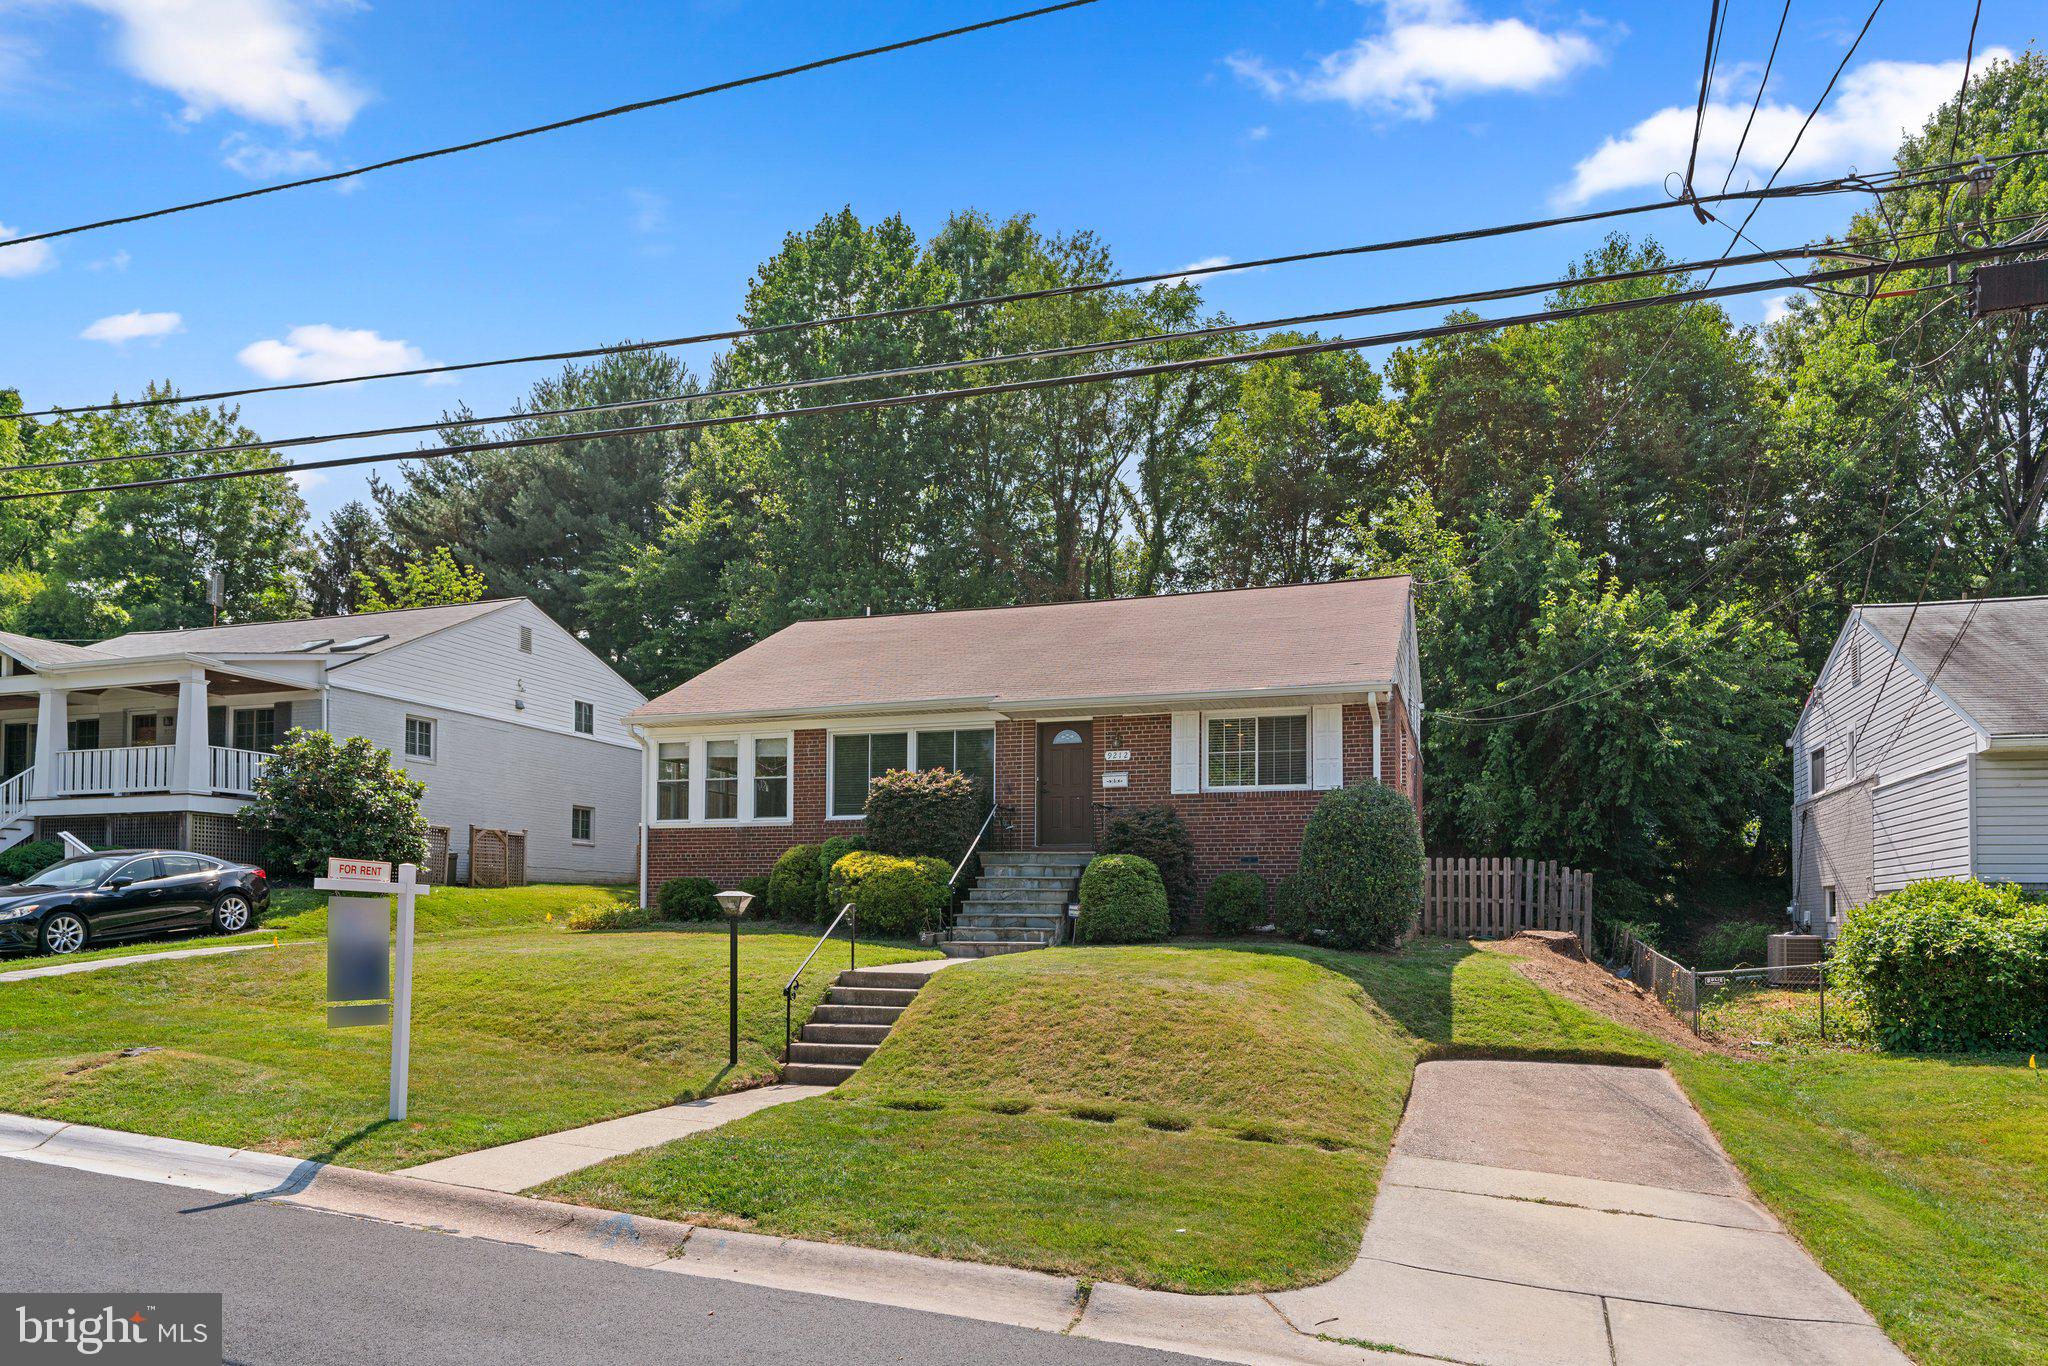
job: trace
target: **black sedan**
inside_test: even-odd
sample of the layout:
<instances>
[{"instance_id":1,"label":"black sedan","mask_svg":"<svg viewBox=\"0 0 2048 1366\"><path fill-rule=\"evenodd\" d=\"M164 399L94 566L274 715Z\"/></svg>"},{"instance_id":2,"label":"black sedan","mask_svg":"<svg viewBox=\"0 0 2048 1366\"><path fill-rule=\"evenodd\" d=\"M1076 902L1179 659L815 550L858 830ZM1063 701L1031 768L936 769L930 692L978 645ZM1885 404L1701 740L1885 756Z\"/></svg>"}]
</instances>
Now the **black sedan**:
<instances>
[{"instance_id":1,"label":"black sedan","mask_svg":"<svg viewBox=\"0 0 2048 1366\"><path fill-rule=\"evenodd\" d=\"M0 886L0 952L39 950L55 954L75 953L94 943L167 931L205 929L230 935L252 928L267 907L268 883L263 869L178 850L119 850L98 852L58 862L17 885Z\"/></svg>"}]
</instances>

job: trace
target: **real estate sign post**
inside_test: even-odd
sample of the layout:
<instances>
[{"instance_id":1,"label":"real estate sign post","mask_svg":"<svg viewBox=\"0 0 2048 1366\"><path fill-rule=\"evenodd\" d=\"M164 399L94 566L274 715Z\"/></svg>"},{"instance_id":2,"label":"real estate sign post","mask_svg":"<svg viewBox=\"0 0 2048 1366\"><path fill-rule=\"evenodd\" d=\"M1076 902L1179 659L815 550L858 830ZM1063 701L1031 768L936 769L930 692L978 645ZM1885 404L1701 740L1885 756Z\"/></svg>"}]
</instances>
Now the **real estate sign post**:
<instances>
[{"instance_id":1,"label":"real estate sign post","mask_svg":"<svg viewBox=\"0 0 2048 1366\"><path fill-rule=\"evenodd\" d=\"M391 1120L405 1119L407 1111L415 899L430 892L412 863L399 864L394 882L392 864L384 861L336 858L329 861L328 876L314 881L317 890L341 894L330 897L328 952L328 1026L349 1027L390 1021L392 1050L388 1112ZM387 974L391 897L397 900L396 975Z\"/></svg>"}]
</instances>

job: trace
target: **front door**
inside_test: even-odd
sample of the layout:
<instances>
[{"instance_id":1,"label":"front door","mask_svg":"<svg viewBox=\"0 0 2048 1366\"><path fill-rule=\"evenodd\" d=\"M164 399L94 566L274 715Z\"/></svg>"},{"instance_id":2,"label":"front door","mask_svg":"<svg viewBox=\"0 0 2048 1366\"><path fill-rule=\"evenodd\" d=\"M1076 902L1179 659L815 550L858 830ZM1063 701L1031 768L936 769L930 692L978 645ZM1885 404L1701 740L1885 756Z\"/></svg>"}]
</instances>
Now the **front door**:
<instances>
[{"instance_id":1,"label":"front door","mask_svg":"<svg viewBox=\"0 0 2048 1366\"><path fill-rule=\"evenodd\" d=\"M23 722L10 722L5 724L0 743L0 779L10 778L22 772L32 765L35 746L35 723Z\"/></svg>"},{"instance_id":2,"label":"front door","mask_svg":"<svg viewBox=\"0 0 2048 1366\"><path fill-rule=\"evenodd\" d=\"M1093 844L1091 722L1040 723L1038 730L1038 787L1037 842L1040 846L1086 848Z\"/></svg>"}]
</instances>

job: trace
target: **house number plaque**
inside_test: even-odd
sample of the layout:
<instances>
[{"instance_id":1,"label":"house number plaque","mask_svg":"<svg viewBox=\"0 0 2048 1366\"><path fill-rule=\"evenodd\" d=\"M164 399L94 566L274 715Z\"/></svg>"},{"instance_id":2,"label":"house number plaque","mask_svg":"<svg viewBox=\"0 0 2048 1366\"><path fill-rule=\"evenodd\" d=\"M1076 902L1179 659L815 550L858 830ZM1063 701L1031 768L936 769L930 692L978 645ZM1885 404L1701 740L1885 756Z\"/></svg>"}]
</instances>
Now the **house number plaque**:
<instances>
[{"instance_id":1,"label":"house number plaque","mask_svg":"<svg viewBox=\"0 0 2048 1366\"><path fill-rule=\"evenodd\" d=\"M1110 762L1129 762L1132 756L1131 751L1127 749L1112 749L1105 752L1105 761Z\"/></svg>"},{"instance_id":2,"label":"house number plaque","mask_svg":"<svg viewBox=\"0 0 2048 1366\"><path fill-rule=\"evenodd\" d=\"M1129 784L1129 774L1125 772L1105 772L1103 776L1103 788L1127 788Z\"/></svg>"}]
</instances>

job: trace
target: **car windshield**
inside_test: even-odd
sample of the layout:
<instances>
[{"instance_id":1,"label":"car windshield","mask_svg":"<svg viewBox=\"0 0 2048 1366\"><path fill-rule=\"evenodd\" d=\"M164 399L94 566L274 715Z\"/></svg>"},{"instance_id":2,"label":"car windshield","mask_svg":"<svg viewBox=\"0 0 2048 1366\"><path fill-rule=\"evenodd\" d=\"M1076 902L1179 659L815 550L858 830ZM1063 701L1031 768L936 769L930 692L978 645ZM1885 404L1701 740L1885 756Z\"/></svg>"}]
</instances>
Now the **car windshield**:
<instances>
[{"instance_id":1,"label":"car windshield","mask_svg":"<svg viewBox=\"0 0 2048 1366\"><path fill-rule=\"evenodd\" d=\"M23 886L57 888L77 888L95 885L116 868L127 861L133 855L85 857L56 863L19 885Z\"/></svg>"}]
</instances>

